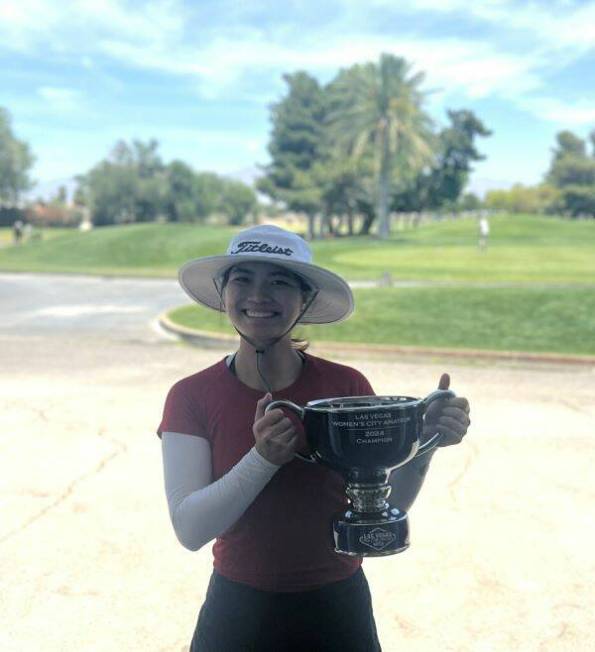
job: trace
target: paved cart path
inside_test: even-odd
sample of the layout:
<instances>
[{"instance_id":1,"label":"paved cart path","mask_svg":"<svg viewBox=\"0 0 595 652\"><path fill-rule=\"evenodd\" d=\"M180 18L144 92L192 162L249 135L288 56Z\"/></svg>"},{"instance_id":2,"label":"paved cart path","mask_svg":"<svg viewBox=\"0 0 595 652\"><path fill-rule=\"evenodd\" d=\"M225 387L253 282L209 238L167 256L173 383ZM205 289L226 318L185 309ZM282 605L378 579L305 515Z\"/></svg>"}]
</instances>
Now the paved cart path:
<instances>
[{"instance_id":1,"label":"paved cart path","mask_svg":"<svg viewBox=\"0 0 595 652\"><path fill-rule=\"evenodd\" d=\"M0 649L6 652L41 649L56 652L131 650L165 652L187 650L211 569L210 544L195 554L180 547L171 528L164 495L160 443L155 433L166 391L174 381L220 359L224 350L203 351L164 339L147 325L153 316L138 311L136 331L70 329L63 324L50 329L0 328L0 505ZM365 360L334 354L334 358L360 367L379 393L404 393L422 396L434 389L443 370L450 372L454 391L469 398L472 406L470 433L462 446L442 450L435 456L425 486L410 514L412 545L408 551L390 558L365 560L384 651L586 651L595 649L595 555L595 368L500 363L488 367L367 356ZM23 310L37 310L35 302L24 296ZM65 297L55 296L54 306L66 305Z\"/></svg>"}]
</instances>

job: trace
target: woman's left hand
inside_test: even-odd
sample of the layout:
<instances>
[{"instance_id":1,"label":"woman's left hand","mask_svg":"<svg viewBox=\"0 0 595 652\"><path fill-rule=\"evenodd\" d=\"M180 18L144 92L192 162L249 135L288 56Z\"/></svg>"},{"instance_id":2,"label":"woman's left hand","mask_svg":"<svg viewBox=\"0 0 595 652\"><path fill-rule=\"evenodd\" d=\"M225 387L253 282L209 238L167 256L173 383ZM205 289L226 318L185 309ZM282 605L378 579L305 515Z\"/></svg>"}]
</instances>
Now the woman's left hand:
<instances>
[{"instance_id":1,"label":"woman's left hand","mask_svg":"<svg viewBox=\"0 0 595 652\"><path fill-rule=\"evenodd\" d=\"M431 403L425 414L422 444L438 432L442 435L438 443L440 447L459 444L467 432L470 422L469 416L470 408L468 400L463 397L456 397L437 400ZM450 374L443 373L440 379L438 389L448 389L450 384Z\"/></svg>"}]
</instances>

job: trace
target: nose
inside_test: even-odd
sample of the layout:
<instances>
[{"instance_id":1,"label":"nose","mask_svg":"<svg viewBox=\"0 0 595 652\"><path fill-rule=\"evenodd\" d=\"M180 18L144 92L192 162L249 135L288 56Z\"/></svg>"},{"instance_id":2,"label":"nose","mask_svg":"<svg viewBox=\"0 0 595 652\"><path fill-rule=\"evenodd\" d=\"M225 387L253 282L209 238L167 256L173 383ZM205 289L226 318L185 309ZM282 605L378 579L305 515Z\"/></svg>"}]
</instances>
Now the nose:
<instances>
[{"instance_id":1,"label":"nose","mask_svg":"<svg viewBox=\"0 0 595 652\"><path fill-rule=\"evenodd\" d=\"M253 281L250 285L249 290L247 297L250 300L256 303L261 303L269 301L271 298L270 291L270 287L269 283L265 280L253 279Z\"/></svg>"}]
</instances>

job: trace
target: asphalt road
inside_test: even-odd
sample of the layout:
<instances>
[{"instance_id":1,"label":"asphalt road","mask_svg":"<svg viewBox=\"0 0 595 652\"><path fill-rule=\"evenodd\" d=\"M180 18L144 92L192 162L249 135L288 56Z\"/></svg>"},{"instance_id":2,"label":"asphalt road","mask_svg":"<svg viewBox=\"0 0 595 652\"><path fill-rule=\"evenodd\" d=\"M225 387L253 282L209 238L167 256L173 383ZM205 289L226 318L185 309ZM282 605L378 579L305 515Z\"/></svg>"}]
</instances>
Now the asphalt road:
<instances>
[{"instance_id":1,"label":"asphalt road","mask_svg":"<svg viewBox=\"0 0 595 652\"><path fill-rule=\"evenodd\" d=\"M167 514L159 439L155 435L166 392L174 381L220 359L226 351L194 349L163 336L152 324L161 310L186 300L174 281L109 280L51 276L0 275L0 469L0 650L18 652L42 649L52 652L187 651L211 569L210 544L194 554L178 544ZM516 363L481 364L368 355L363 358L334 353L333 357L363 370L378 393L428 394L435 387L442 372L450 372L454 391L470 400L472 425L463 444L437 452L421 494L410 513L411 549L394 557L366 560L364 566L371 585L378 627L385 652L407 649L411 652L558 652L595 650L595 555L595 367Z\"/></svg>"},{"instance_id":2,"label":"asphalt road","mask_svg":"<svg viewBox=\"0 0 595 652\"><path fill-rule=\"evenodd\" d=\"M0 322L0 333L28 335L62 336L69 334L80 336L108 335L115 340L132 338L141 341L155 341L155 318L162 311L190 301L175 279L129 279L70 275L0 274L0 305L2 309L2 318Z\"/></svg>"}]
</instances>

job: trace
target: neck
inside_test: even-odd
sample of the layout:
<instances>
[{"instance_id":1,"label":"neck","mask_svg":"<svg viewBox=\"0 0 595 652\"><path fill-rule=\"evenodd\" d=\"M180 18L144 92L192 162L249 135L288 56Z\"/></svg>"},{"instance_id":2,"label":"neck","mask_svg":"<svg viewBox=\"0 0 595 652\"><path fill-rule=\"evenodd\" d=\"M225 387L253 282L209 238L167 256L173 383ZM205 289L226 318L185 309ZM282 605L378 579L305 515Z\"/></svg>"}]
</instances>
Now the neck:
<instances>
[{"instance_id":1,"label":"neck","mask_svg":"<svg viewBox=\"0 0 595 652\"><path fill-rule=\"evenodd\" d=\"M273 391L277 391L290 385L297 380L302 368L302 359L296 350L291 347L291 338L287 337L276 343L265 351L260 357L260 370ZM264 392L268 391L257 370L256 353L255 348L242 338L240 342L240 346L235 358L235 369L237 378L246 385L255 389L259 389Z\"/></svg>"}]
</instances>

